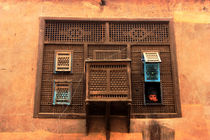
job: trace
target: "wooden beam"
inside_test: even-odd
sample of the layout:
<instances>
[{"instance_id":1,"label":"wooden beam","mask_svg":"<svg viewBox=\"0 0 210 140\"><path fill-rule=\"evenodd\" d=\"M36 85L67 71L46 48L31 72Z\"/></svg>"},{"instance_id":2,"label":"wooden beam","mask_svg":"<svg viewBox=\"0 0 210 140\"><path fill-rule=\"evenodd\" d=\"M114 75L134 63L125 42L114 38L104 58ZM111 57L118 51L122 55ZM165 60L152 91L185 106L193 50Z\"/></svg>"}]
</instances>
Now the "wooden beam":
<instances>
[{"instance_id":1,"label":"wooden beam","mask_svg":"<svg viewBox=\"0 0 210 140\"><path fill-rule=\"evenodd\" d=\"M105 117L106 129L106 140L110 140L110 102L106 102L106 113Z\"/></svg>"}]
</instances>

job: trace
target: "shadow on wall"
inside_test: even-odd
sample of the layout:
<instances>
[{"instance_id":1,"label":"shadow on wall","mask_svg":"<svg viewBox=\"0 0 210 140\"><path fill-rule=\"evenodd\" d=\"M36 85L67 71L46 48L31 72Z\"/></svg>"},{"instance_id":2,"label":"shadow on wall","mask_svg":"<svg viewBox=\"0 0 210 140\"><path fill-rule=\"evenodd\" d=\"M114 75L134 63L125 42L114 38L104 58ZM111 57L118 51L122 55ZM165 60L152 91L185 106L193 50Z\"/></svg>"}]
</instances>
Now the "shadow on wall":
<instances>
[{"instance_id":1,"label":"shadow on wall","mask_svg":"<svg viewBox=\"0 0 210 140\"><path fill-rule=\"evenodd\" d=\"M157 121L153 120L148 123L148 124L140 126L137 131L135 128L135 132L133 131L129 133L142 133L142 139L145 140L175 140L175 131L172 129L162 125ZM90 120L90 128L89 133L91 136L91 133L100 133L105 135L106 133L106 126L105 121L103 117L92 117ZM126 134L127 133L126 118L111 118L110 121L110 133L115 132L119 133L123 134L122 133ZM108 137L107 139L109 139Z\"/></svg>"},{"instance_id":2,"label":"shadow on wall","mask_svg":"<svg viewBox=\"0 0 210 140\"><path fill-rule=\"evenodd\" d=\"M175 131L172 129L164 126L160 124L156 121L152 120L149 124L148 128L144 129L142 133L143 135L143 140L174 140L175 138Z\"/></svg>"}]
</instances>

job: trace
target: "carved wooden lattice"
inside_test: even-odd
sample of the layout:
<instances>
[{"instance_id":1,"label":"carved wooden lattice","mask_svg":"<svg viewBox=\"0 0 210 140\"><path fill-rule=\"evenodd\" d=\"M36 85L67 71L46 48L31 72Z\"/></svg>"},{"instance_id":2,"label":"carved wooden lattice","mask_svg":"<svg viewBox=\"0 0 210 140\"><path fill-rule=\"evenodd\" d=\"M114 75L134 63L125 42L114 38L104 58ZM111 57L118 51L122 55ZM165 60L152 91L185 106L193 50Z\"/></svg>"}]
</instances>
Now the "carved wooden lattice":
<instances>
[{"instance_id":1,"label":"carved wooden lattice","mask_svg":"<svg viewBox=\"0 0 210 140\"><path fill-rule=\"evenodd\" d=\"M87 77L86 81L88 84L87 96L88 98L86 99L107 100L112 99L116 99L116 101L119 99L129 99L130 97L130 88L129 79L130 79L128 71L129 67L128 63L110 62L96 63L92 62L91 64L90 61L87 65L88 69L87 73L88 77Z\"/></svg>"},{"instance_id":2,"label":"carved wooden lattice","mask_svg":"<svg viewBox=\"0 0 210 140\"><path fill-rule=\"evenodd\" d=\"M93 58L96 59L120 59L121 57L121 51L119 50L94 50L93 54Z\"/></svg>"},{"instance_id":3,"label":"carved wooden lattice","mask_svg":"<svg viewBox=\"0 0 210 140\"><path fill-rule=\"evenodd\" d=\"M84 93L84 86L85 82L83 80L84 65L84 61L83 46L81 45L46 45L45 44L43 53L42 74L41 92L40 107L40 112L51 113L80 113L84 113L85 110L83 106L85 100ZM54 81L71 81L72 86L71 99L71 104L67 106L65 104L64 106L60 105L53 105L54 89ZM55 74L55 67L56 55L55 55L57 51L60 52L71 52L72 57L72 70L76 70L71 72L73 73L65 72L56 72Z\"/></svg>"},{"instance_id":4,"label":"carved wooden lattice","mask_svg":"<svg viewBox=\"0 0 210 140\"><path fill-rule=\"evenodd\" d=\"M169 21L130 21L102 20L98 21L82 20L69 20L53 18L51 19L48 18L43 20L40 30L40 36L42 41L40 47L41 49L43 45L43 58L41 55L39 62L43 66L39 68L40 76L38 79L40 86L37 91L38 101L36 108L38 113L49 113L48 118L53 113L79 113L81 114L85 112L85 96L84 92L86 92L86 100L103 101L127 101L132 99L131 115L140 115L148 113L178 113L179 105L177 108L178 93L176 77L176 73L175 54L169 34ZM144 104L144 70L142 60L142 53L149 51L147 50L158 51L162 61L160 67L160 76L162 87L162 105L153 106L148 106ZM72 90L70 106L62 105L53 105L54 89L53 81L57 80L72 81ZM55 54L56 51L62 52L69 51L71 52L68 58L60 58L60 60L56 60L57 56ZM59 72L59 69L56 69L56 65L61 66L60 69L67 69L68 72ZM126 60L131 58L131 63L127 61L118 63L116 60L121 61ZM86 78L83 77L86 73Z\"/></svg>"},{"instance_id":5,"label":"carved wooden lattice","mask_svg":"<svg viewBox=\"0 0 210 140\"><path fill-rule=\"evenodd\" d=\"M48 42L103 42L108 39L105 35L105 30L109 30L109 41L112 42L131 42L154 43L168 43L169 41L169 28L168 23L161 23L147 22L149 23L141 22L107 22L109 25L107 29L105 27L105 22L96 22L74 21L46 21L45 26L45 41Z\"/></svg>"},{"instance_id":6,"label":"carved wooden lattice","mask_svg":"<svg viewBox=\"0 0 210 140\"><path fill-rule=\"evenodd\" d=\"M168 24L162 23L136 23L132 23L115 22L111 22L109 25L109 32L110 42L133 42L152 43L165 43L169 42L169 28Z\"/></svg>"},{"instance_id":7,"label":"carved wooden lattice","mask_svg":"<svg viewBox=\"0 0 210 140\"><path fill-rule=\"evenodd\" d=\"M155 46L133 45L131 49L132 54L130 55L132 56L131 67L132 88L132 103L131 114L136 114L140 115L142 113L175 113L175 97L173 93L174 86L173 82L172 73L172 65L170 47L168 46ZM143 52L145 52L145 50L149 50L154 52L158 50L161 59L160 72L161 70L160 78L162 82L162 105L152 105L146 106L144 103L144 73L144 66L142 60L141 60Z\"/></svg>"},{"instance_id":8,"label":"carved wooden lattice","mask_svg":"<svg viewBox=\"0 0 210 140\"><path fill-rule=\"evenodd\" d=\"M105 24L102 22L80 22L76 21L78 22L51 21L46 21L45 28L45 41L50 42L103 42L105 38Z\"/></svg>"}]
</instances>

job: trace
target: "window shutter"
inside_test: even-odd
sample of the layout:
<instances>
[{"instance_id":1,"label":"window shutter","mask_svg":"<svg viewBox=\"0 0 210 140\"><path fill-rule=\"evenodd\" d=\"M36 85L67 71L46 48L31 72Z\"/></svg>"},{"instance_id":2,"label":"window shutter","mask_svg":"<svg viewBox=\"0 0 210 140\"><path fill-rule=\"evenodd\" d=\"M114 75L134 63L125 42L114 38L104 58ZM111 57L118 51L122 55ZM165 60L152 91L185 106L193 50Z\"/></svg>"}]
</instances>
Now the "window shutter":
<instances>
[{"instance_id":1,"label":"window shutter","mask_svg":"<svg viewBox=\"0 0 210 140\"><path fill-rule=\"evenodd\" d=\"M56 51L55 55L56 54L55 68L55 72L63 72L61 71L66 72L71 72L72 70L72 52L70 51Z\"/></svg>"},{"instance_id":2,"label":"window shutter","mask_svg":"<svg viewBox=\"0 0 210 140\"><path fill-rule=\"evenodd\" d=\"M72 87L72 83L69 81L54 81L54 92L53 101L53 105L70 105L71 103Z\"/></svg>"},{"instance_id":3,"label":"window shutter","mask_svg":"<svg viewBox=\"0 0 210 140\"><path fill-rule=\"evenodd\" d=\"M143 54L145 62L159 62L160 64L161 60L158 52L143 52Z\"/></svg>"}]
</instances>

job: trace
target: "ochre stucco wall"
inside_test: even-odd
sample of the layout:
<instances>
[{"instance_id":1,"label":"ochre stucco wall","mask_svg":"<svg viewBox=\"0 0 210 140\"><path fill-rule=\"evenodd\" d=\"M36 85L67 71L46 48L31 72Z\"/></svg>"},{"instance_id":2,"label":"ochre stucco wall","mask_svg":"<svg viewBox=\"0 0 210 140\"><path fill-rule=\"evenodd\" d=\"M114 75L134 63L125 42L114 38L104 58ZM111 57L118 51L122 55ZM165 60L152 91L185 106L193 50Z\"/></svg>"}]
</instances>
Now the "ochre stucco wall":
<instances>
[{"instance_id":1,"label":"ochre stucco wall","mask_svg":"<svg viewBox=\"0 0 210 140\"><path fill-rule=\"evenodd\" d=\"M57 140L76 139L105 139L105 135L103 130L93 133L85 137L85 120L79 119L38 119L33 118L34 98L35 92L38 49L39 27L39 17L66 17L89 18L173 18L174 22L175 36L179 77L182 114L182 118L164 119L156 119L160 124L175 130L175 140L208 140L210 136L210 74L209 76L210 67L210 1L205 0L185 1L176 0L175 2L165 0L165 1L148 0L143 1L137 0L107 0L106 6L102 7L98 4L100 0L30 0L0 0L0 78L0 140L15 140L24 139L31 140L44 140L59 139ZM111 131L111 139L128 139L132 140L137 139L142 139L142 130L147 127L148 123L151 119L131 119L131 133L120 133L120 131ZM114 121L113 130L119 124ZM100 125L96 123L93 129Z\"/></svg>"}]
</instances>

